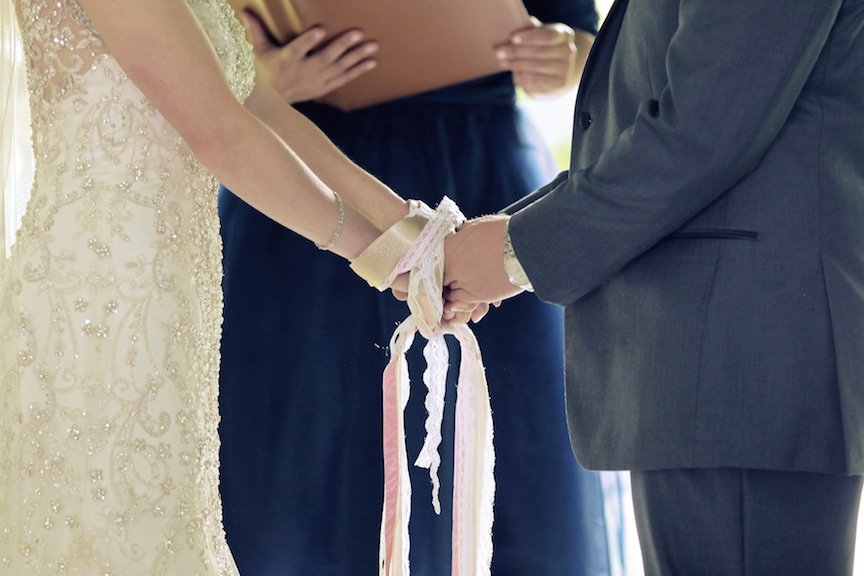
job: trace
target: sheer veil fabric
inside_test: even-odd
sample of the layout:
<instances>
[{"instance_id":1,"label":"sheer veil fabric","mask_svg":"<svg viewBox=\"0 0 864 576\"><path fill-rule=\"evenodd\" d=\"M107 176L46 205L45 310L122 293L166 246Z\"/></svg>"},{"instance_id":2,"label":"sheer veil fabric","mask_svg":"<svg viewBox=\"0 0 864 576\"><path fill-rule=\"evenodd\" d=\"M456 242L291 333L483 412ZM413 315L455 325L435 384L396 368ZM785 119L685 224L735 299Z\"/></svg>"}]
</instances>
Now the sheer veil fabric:
<instances>
[{"instance_id":1,"label":"sheer veil fabric","mask_svg":"<svg viewBox=\"0 0 864 576\"><path fill-rule=\"evenodd\" d=\"M0 188L3 194L0 206L0 239L3 249L3 254L7 256L28 199L33 180L33 160L30 134L29 111L23 48L16 17L14 0L0 0Z\"/></svg>"}]
</instances>

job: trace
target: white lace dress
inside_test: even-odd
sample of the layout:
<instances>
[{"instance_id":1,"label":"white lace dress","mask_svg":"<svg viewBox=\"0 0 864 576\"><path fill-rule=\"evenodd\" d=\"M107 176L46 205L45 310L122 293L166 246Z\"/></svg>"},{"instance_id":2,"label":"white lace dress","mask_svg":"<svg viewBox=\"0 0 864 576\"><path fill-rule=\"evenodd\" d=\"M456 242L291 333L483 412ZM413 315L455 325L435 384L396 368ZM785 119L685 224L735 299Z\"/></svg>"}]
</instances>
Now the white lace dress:
<instances>
[{"instance_id":1,"label":"white lace dress","mask_svg":"<svg viewBox=\"0 0 864 576\"><path fill-rule=\"evenodd\" d=\"M27 55L37 180L16 242L0 276L0 575L69 575L106 576L172 575L187 576L235 575L237 571L224 539L218 484L217 380L221 311L221 272L215 180L195 159L187 146L126 76L106 49L76 0L17 0ZM253 62L239 23L222 0L188 0L220 56L233 91L242 100L251 91Z\"/></svg>"}]
</instances>

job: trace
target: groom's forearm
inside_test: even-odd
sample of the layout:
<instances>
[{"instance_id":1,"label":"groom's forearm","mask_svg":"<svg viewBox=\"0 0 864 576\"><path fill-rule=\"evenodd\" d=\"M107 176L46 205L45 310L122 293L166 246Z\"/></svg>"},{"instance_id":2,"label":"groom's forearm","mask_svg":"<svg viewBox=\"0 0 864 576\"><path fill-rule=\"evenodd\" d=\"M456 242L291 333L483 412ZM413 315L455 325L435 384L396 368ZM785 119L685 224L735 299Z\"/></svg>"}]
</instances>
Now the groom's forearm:
<instances>
[{"instance_id":1,"label":"groom's forearm","mask_svg":"<svg viewBox=\"0 0 864 576\"><path fill-rule=\"evenodd\" d=\"M563 171L557 175L554 180L529 194L503 209L500 213L511 215L545 196L568 178L568 171Z\"/></svg>"}]
</instances>

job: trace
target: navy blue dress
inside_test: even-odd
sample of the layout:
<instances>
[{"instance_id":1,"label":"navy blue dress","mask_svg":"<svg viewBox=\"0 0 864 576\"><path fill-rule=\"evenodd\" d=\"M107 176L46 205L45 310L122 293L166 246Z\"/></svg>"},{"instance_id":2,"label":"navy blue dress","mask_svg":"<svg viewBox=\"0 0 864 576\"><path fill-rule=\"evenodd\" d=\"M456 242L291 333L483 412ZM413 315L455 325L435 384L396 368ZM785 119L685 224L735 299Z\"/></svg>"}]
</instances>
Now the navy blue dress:
<instances>
[{"instance_id":1,"label":"navy blue dress","mask_svg":"<svg viewBox=\"0 0 864 576\"><path fill-rule=\"evenodd\" d=\"M375 576L383 492L381 375L388 358L387 342L395 326L408 315L407 307L388 294L378 294L350 271L347 263L267 219L225 189L219 196L225 259L225 314L221 375L221 467L225 530L243 576ZM493 575L569 576L610 572L599 477L578 467L568 443L563 397L562 310L542 303L529 293L509 301L474 327L486 364L495 427L496 481ZM348 156L405 197L422 199L434 207L444 194L455 200L468 217L494 212L548 181L556 173L548 152L517 109L510 75L502 74L346 114L324 105L298 105ZM428 471L412 467L411 565L415 576L440 576L450 574L450 529L454 383L448 383L441 475L442 515L433 514ZM422 337L418 337L411 355L413 391L406 414L409 461L418 455L423 439ZM525 2L536 17L593 31L597 16L592 2ZM452 346L452 365L458 365L458 350Z\"/></svg>"}]
</instances>

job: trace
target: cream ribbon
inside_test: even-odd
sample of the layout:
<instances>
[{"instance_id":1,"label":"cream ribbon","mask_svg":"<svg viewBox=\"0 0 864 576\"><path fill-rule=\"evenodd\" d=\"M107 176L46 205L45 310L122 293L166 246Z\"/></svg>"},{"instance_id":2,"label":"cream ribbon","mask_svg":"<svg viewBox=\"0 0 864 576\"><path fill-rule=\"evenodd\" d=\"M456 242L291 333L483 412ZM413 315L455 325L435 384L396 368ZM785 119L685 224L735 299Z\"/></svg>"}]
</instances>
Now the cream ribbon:
<instances>
[{"instance_id":1,"label":"cream ribbon","mask_svg":"<svg viewBox=\"0 0 864 576\"><path fill-rule=\"evenodd\" d=\"M427 364L423 377L427 390L426 438L415 465L429 469L432 486L432 506L440 514L438 469L446 378L450 366L445 334L453 335L460 344L461 358L456 406L452 546L452 576L485 576L490 575L494 493L495 489L494 472L493 424L484 369L478 343L468 325L448 325L440 323L443 310L442 290L444 262L443 241L465 219L454 202L445 197L436 211L417 209L429 220L388 276L387 285L399 274L410 271L408 302L411 315L397 327L390 341L391 359L383 375L385 497L383 506L379 558L379 576L409 576L411 489L405 440L404 411L411 390L406 355L418 331L427 341L423 351Z\"/></svg>"}]
</instances>

